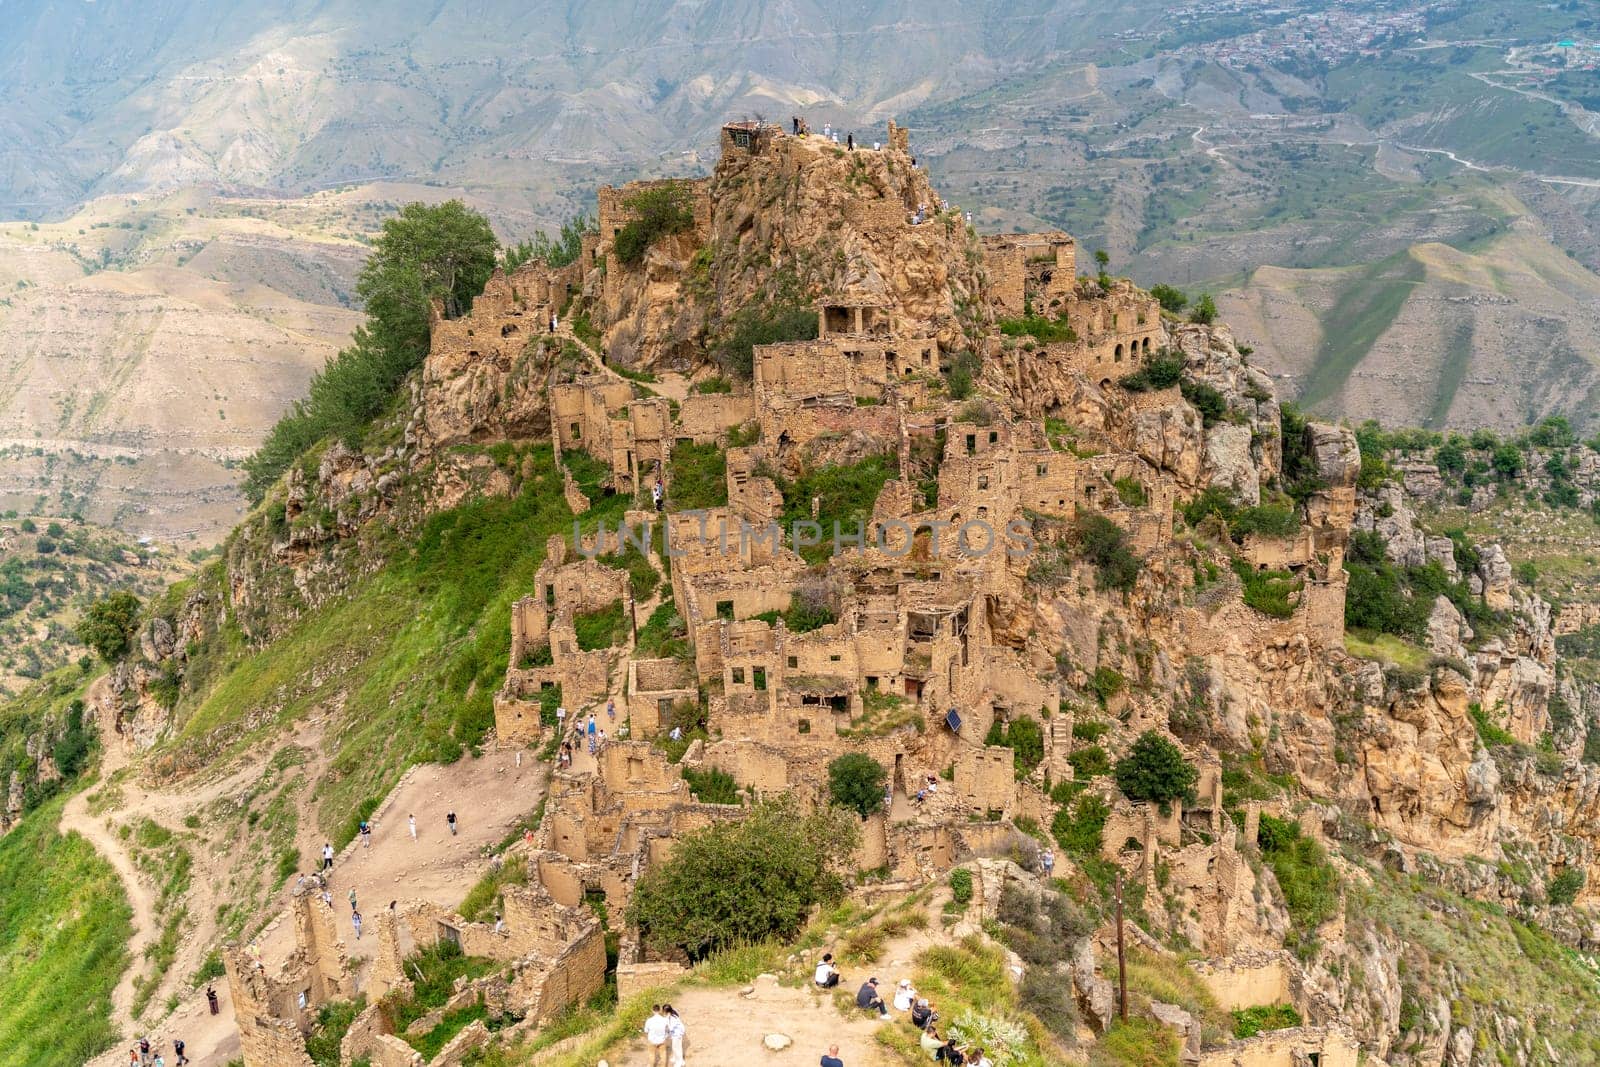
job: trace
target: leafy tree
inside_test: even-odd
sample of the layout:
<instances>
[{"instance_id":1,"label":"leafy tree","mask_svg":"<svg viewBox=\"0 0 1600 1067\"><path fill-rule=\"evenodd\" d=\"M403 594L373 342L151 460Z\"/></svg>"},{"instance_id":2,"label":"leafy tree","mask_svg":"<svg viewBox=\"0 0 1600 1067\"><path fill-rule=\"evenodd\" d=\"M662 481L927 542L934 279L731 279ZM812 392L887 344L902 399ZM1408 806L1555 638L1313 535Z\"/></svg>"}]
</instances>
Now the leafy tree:
<instances>
[{"instance_id":1,"label":"leafy tree","mask_svg":"<svg viewBox=\"0 0 1600 1067\"><path fill-rule=\"evenodd\" d=\"M1104 248L1098 249L1094 252L1094 259L1099 269L1103 272L1108 268L1110 260L1109 254Z\"/></svg>"},{"instance_id":2,"label":"leafy tree","mask_svg":"<svg viewBox=\"0 0 1600 1067\"><path fill-rule=\"evenodd\" d=\"M91 606L77 626L76 633L80 641L100 655L105 662L114 663L128 652L137 629L140 601L133 593L119 589Z\"/></svg>"},{"instance_id":3,"label":"leafy tree","mask_svg":"<svg viewBox=\"0 0 1600 1067\"><path fill-rule=\"evenodd\" d=\"M659 948L677 947L696 960L728 946L796 935L814 904L838 899L844 889L842 874L860 837L854 818L836 808L823 807L804 815L789 796L758 804L743 820L720 822L679 838L668 861L649 870L638 883L627 910L627 920L638 925L645 940Z\"/></svg>"},{"instance_id":4,"label":"leafy tree","mask_svg":"<svg viewBox=\"0 0 1600 1067\"><path fill-rule=\"evenodd\" d=\"M862 752L851 752L834 759L829 765L829 789L834 804L854 811L864 818L882 809L885 801L886 772L878 762Z\"/></svg>"},{"instance_id":5,"label":"leafy tree","mask_svg":"<svg viewBox=\"0 0 1600 1067\"><path fill-rule=\"evenodd\" d=\"M757 345L813 340L818 336L818 319L815 310L805 307L795 298L780 297L772 300L752 303L733 315L727 335L713 352L713 358L724 371L747 381L753 377L753 351Z\"/></svg>"},{"instance_id":6,"label":"leafy tree","mask_svg":"<svg viewBox=\"0 0 1600 1067\"><path fill-rule=\"evenodd\" d=\"M283 471L311 446L334 435L355 446L367 424L389 404L399 384L426 358L429 342L431 300L441 300L446 317L464 315L495 269L498 243L487 220L456 199L437 205L411 204L386 222L358 279L357 291L365 303L367 318L349 346L333 358L312 379L307 394L274 427L258 451L246 463L245 495L258 504Z\"/></svg>"},{"instance_id":7,"label":"leafy tree","mask_svg":"<svg viewBox=\"0 0 1600 1067\"><path fill-rule=\"evenodd\" d=\"M1184 758L1182 751L1173 741L1153 730L1145 732L1135 741L1128 754L1115 765L1114 778L1119 788L1130 800L1155 802L1165 812L1172 801L1189 797L1198 779L1198 770Z\"/></svg>"},{"instance_id":8,"label":"leafy tree","mask_svg":"<svg viewBox=\"0 0 1600 1067\"><path fill-rule=\"evenodd\" d=\"M1193 323L1209 325L1215 321L1218 313L1213 297L1208 293L1202 295L1195 303L1190 312L1189 320Z\"/></svg>"},{"instance_id":9,"label":"leafy tree","mask_svg":"<svg viewBox=\"0 0 1600 1067\"><path fill-rule=\"evenodd\" d=\"M1493 470L1503 479L1508 481L1516 478L1523 468L1523 456L1521 450L1514 444L1507 442L1495 447L1490 460Z\"/></svg>"},{"instance_id":10,"label":"leafy tree","mask_svg":"<svg viewBox=\"0 0 1600 1067\"><path fill-rule=\"evenodd\" d=\"M1441 472L1459 475L1466 470L1467 462L1466 452L1462 445L1462 440L1453 434L1447 441L1436 449L1434 457L1435 464Z\"/></svg>"},{"instance_id":11,"label":"leafy tree","mask_svg":"<svg viewBox=\"0 0 1600 1067\"><path fill-rule=\"evenodd\" d=\"M1150 293L1159 303L1164 310L1174 314L1180 312L1188 303L1187 295L1175 287L1165 284L1159 284L1151 288Z\"/></svg>"},{"instance_id":12,"label":"leafy tree","mask_svg":"<svg viewBox=\"0 0 1600 1067\"><path fill-rule=\"evenodd\" d=\"M693 206L688 186L682 182L673 181L648 188L626 199L622 205L634 216L614 237L613 250L620 262L630 265L640 262L651 245L663 237L691 229L694 224Z\"/></svg>"},{"instance_id":13,"label":"leafy tree","mask_svg":"<svg viewBox=\"0 0 1600 1067\"><path fill-rule=\"evenodd\" d=\"M1116 523L1097 513L1086 511L1079 515L1075 523L1075 530L1082 555L1095 566L1099 588L1130 591L1136 582L1140 568L1139 560L1128 547L1126 534Z\"/></svg>"},{"instance_id":14,"label":"leafy tree","mask_svg":"<svg viewBox=\"0 0 1600 1067\"><path fill-rule=\"evenodd\" d=\"M1568 420L1560 416L1552 416L1542 420L1533 427L1528 438L1533 445L1543 448L1568 448L1577 442L1577 437Z\"/></svg>"},{"instance_id":15,"label":"leafy tree","mask_svg":"<svg viewBox=\"0 0 1600 1067\"><path fill-rule=\"evenodd\" d=\"M527 262L539 260L554 268L566 266L576 261L581 253L582 238L587 233L596 231L595 221L588 214L580 214L562 223L557 237L553 238L547 233L541 232L531 239L505 248L502 259L503 268L509 273Z\"/></svg>"}]
</instances>

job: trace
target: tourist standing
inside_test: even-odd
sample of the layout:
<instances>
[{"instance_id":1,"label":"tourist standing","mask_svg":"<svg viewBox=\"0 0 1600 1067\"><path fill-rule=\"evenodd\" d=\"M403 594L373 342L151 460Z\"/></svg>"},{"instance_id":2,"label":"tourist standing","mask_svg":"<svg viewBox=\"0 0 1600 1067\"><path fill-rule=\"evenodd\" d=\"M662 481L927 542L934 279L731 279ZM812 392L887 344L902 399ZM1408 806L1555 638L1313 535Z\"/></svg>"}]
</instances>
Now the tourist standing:
<instances>
[{"instance_id":1,"label":"tourist standing","mask_svg":"<svg viewBox=\"0 0 1600 1067\"><path fill-rule=\"evenodd\" d=\"M330 870L333 864L334 852L330 842L325 842L322 852L323 860L323 870Z\"/></svg>"},{"instance_id":2,"label":"tourist standing","mask_svg":"<svg viewBox=\"0 0 1600 1067\"><path fill-rule=\"evenodd\" d=\"M644 1035L651 1050L651 1067L662 1067L666 1058L668 1037L668 1018L663 1014L661 1004L652 1005L652 1013L646 1020L643 1026Z\"/></svg>"},{"instance_id":3,"label":"tourist standing","mask_svg":"<svg viewBox=\"0 0 1600 1067\"><path fill-rule=\"evenodd\" d=\"M451 809L447 814L447 822L451 836L457 836L457 814Z\"/></svg>"},{"instance_id":4,"label":"tourist standing","mask_svg":"<svg viewBox=\"0 0 1600 1067\"><path fill-rule=\"evenodd\" d=\"M174 1039L175 1067L184 1067L190 1062L186 1054L186 1046L184 1041L180 1039Z\"/></svg>"},{"instance_id":5,"label":"tourist standing","mask_svg":"<svg viewBox=\"0 0 1600 1067\"><path fill-rule=\"evenodd\" d=\"M219 1005L218 996L213 986L208 984L206 991L206 996L210 1014L214 1016L219 1014Z\"/></svg>"},{"instance_id":6,"label":"tourist standing","mask_svg":"<svg viewBox=\"0 0 1600 1067\"><path fill-rule=\"evenodd\" d=\"M360 941L362 934L362 924L363 920L360 911L353 910L352 915L352 923L356 939Z\"/></svg>"},{"instance_id":7,"label":"tourist standing","mask_svg":"<svg viewBox=\"0 0 1600 1067\"><path fill-rule=\"evenodd\" d=\"M414 814L408 814L408 825L411 838L415 842L417 839L417 831L416 822Z\"/></svg>"},{"instance_id":8,"label":"tourist standing","mask_svg":"<svg viewBox=\"0 0 1600 1067\"><path fill-rule=\"evenodd\" d=\"M670 1005L663 1005L667 1018L668 1037L671 1049L671 1067L685 1067L685 1057L686 1028L681 1018L674 1008Z\"/></svg>"},{"instance_id":9,"label":"tourist standing","mask_svg":"<svg viewBox=\"0 0 1600 1067\"><path fill-rule=\"evenodd\" d=\"M357 910L357 892L353 887L349 893L348 899L353 912Z\"/></svg>"}]
</instances>

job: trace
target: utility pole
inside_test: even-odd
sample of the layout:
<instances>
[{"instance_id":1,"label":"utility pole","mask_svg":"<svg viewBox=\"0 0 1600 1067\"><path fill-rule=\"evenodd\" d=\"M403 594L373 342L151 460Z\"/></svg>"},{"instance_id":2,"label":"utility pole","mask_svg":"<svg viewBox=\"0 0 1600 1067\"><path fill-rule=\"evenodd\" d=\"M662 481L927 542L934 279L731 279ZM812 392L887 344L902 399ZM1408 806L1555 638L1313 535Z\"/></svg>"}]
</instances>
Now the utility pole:
<instances>
[{"instance_id":1,"label":"utility pole","mask_svg":"<svg viewBox=\"0 0 1600 1067\"><path fill-rule=\"evenodd\" d=\"M1116 876L1115 887L1116 928L1119 997L1119 1017L1122 1022L1127 1022L1127 991L1125 961L1122 874L1119 868Z\"/></svg>"}]
</instances>

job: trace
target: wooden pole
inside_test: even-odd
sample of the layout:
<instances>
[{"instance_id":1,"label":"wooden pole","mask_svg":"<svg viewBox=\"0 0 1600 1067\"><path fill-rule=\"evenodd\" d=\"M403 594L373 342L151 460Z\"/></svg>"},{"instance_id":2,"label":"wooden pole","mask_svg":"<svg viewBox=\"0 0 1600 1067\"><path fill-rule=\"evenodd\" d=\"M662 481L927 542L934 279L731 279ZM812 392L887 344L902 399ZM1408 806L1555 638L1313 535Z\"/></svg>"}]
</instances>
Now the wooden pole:
<instances>
[{"instance_id":1,"label":"wooden pole","mask_svg":"<svg viewBox=\"0 0 1600 1067\"><path fill-rule=\"evenodd\" d=\"M1122 1022L1127 1022L1127 992L1125 959L1122 874L1119 868L1116 876L1115 887L1116 930L1119 996L1119 1017Z\"/></svg>"}]
</instances>

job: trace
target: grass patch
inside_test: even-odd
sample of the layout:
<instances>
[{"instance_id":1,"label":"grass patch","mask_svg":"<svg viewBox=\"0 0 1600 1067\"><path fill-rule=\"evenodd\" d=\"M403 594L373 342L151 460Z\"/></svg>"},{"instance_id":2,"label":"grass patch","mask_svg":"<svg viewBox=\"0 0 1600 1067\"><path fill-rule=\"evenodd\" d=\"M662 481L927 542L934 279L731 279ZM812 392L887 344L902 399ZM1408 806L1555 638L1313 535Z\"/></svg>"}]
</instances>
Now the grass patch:
<instances>
[{"instance_id":1,"label":"grass patch","mask_svg":"<svg viewBox=\"0 0 1600 1067\"><path fill-rule=\"evenodd\" d=\"M506 886L528 884L528 864L519 859L508 862L502 862L485 873L466 894L458 910L462 917L472 922L491 922L500 912L500 896Z\"/></svg>"},{"instance_id":2,"label":"grass patch","mask_svg":"<svg viewBox=\"0 0 1600 1067\"><path fill-rule=\"evenodd\" d=\"M579 648L583 651L601 650L621 645L626 643L628 632L626 613L623 601L619 598L598 611L575 614L574 627Z\"/></svg>"},{"instance_id":3,"label":"grass patch","mask_svg":"<svg viewBox=\"0 0 1600 1067\"><path fill-rule=\"evenodd\" d=\"M698 444L686 441L677 443L673 448L670 460L670 503L674 511L705 509L724 506L728 503L726 479L726 453L716 444Z\"/></svg>"},{"instance_id":4,"label":"grass patch","mask_svg":"<svg viewBox=\"0 0 1600 1067\"><path fill-rule=\"evenodd\" d=\"M76 834L62 836L55 831L64 801L54 800L29 813L10 833L0 839L0 1044L9 1062L49 1067L79 1065L112 1045L117 1035L110 1024L111 993L129 963L126 946L132 935L131 914L119 878L88 842Z\"/></svg>"}]
</instances>

